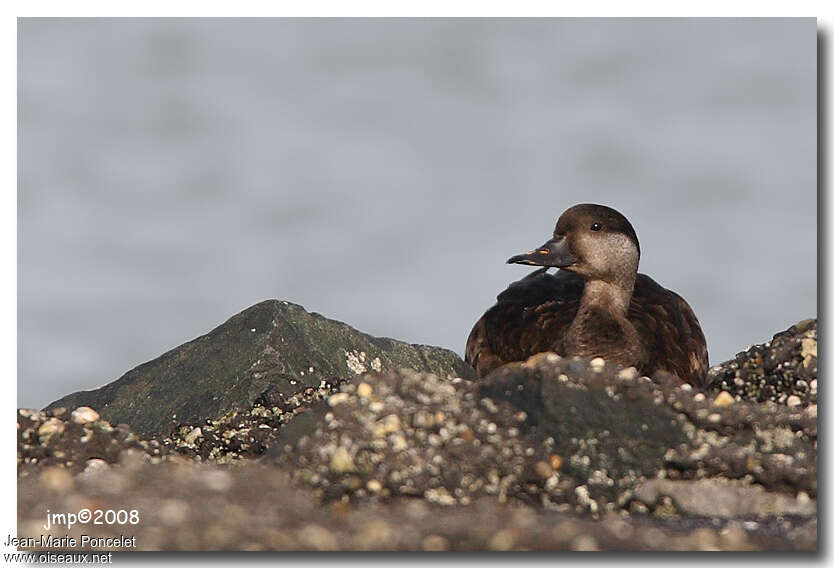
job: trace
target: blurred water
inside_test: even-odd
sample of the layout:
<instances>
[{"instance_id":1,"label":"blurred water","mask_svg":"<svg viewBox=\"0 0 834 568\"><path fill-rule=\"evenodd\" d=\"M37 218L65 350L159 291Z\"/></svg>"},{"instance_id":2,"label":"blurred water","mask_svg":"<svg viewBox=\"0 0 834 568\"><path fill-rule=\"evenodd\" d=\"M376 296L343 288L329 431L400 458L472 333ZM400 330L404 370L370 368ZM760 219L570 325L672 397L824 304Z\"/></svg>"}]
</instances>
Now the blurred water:
<instances>
[{"instance_id":1,"label":"blurred water","mask_svg":"<svg viewBox=\"0 0 834 568\"><path fill-rule=\"evenodd\" d=\"M265 298L285 298L371 334L448 347L461 353L470 327L506 284L530 269L502 264L507 257L544 241L561 211L578 201L611 204L630 218L642 242L641 270L688 299L701 319L713 364L816 312L816 32L814 20L77 20L23 19L19 25L19 406L40 407L68 392L106 384L134 366L211 329L237 312Z\"/></svg>"}]
</instances>

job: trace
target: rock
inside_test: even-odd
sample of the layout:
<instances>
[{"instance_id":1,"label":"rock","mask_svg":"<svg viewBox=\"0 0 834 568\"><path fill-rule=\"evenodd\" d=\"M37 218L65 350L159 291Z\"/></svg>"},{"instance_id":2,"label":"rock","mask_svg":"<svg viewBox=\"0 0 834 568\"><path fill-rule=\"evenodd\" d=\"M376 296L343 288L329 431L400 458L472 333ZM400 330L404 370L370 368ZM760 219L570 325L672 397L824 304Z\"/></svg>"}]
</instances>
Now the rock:
<instances>
[{"instance_id":1,"label":"rock","mask_svg":"<svg viewBox=\"0 0 834 568\"><path fill-rule=\"evenodd\" d=\"M107 470L110 466L105 460L98 458L91 458L86 462L83 473L88 475L90 474L94 474L101 471Z\"/></svg>"},{"instance_id":2,"label":"rock","mask_svg":"<svg viewBox=\"0 0 834 568\"><path fill-rule=\"evenodd\" d=\"M721 482L714 480L675 481L664 479L652 479L638 486L634 492L635 497L650 506L655 506L662 496L669 496L673 501L679 513L694 516L732 518L749 516L816 515L816 502L807 498L802 499L779 493L767 492L760 486L743 485L739 482Z\"/></svg>"},{"instance_id":3,"label":"rock","mask_svg":"<svg viewBox=\"0 0 834 568\"><path fill-rule=\"evenodd\" d=\"M376 402L358 395L356 384L346 384L338 406L321 403L300 417L312 418L294 430L291 422L267 454L267 460L289 469L293 480L321 491L322 499L360 501L375 493L366 489L371 479L380 483L386 496L418 496L443 505L465 504L483 496L601 514L608 511L640 509L629 496L651 479L748 479L770 492L816 494L816 418L809 412L771 403L736 402L722 407L701 393L680 389L674 376L635 379L612 365L595 365L588 361L542 357L500 368L478 382L459 380L447 381L430 374L401 370L362 378L375 394ZM671 503L662 507L652 504L659 515L675 513Z\"/></svg>"},{"instance_id":4,"label":"rock","mask_svg":"<svg viewBox=\"0 0 834 568\"><path fill-rule=\"evenodd\" d=\"M337 474L356 471L356 467L352 458L349 452L346 448L339 446L334 451L330 461L330 470Z\"/></svg>"},{"instance_id":5,"label":"rock","mask_svg":"<svg viewBox=\"0 0 834 568\"><path fill-rule=\"evenodd\" d=\"M99 420L80 424L64 411L57 416L51 411L32 412L21 408L18 412L18 441L17 448L18 476L23 477L58 468L66 469L70 474L79 474L92 462L92 468L100 467L101 462L111 464L121 461L124 452L131 450L139 452L145 459L159 461L167 457L169 452L158 440L143 440L124 425L115 428L105 421Z\"/></svg>"},{"instance_id":6,"label":"rock","mask_svg":"<svg viewBox=\"0 0 834 568\"><path fill-rule=\"evenodd\" d=\"M201 427L197 427L193 429L185 436L184 441L188 444L193 444L195 441L203 436Z\"/></svg>"},{"instance_id":7,"label":"rock","mask_svg":"<svg viewBox=\"0 0 834 568\"><path fill-rule=\"evenodd\" d=\"M623 369L618 373L618 377L625 380L632 380L637 378L638 373L635 367L630 366ZM687 383L680 386L684 387L685 386L691 389L691 385Z\"/></svg>"},{"instance_id":8,"label":"rock","mask_svg":"<svg viewBox=\"0 0 834 568\"><path fill-rule=\"evenodd\" d=\"M97 421L100 417L99 413L87 406L83 406L76 409L71 413L72 421L78 424L85 424Z\"/></svg>"},{"instance_id":9,"label":"rock","mask_svg":"<svg viewBox=\"0 0 834 568\"><path fill-rule=\"evenodd\" d=\"M343 393L339 392L341 393L336 393L332 395L328 398L328 404L331 406L335 406L349 399L349 395L347 393Z\"/></svg>"},{"instance_id":10,"label":"rock","mask_svg":"<svg viewBox=\"0 0 834 568\"><path fill-rule=\"evenodd\" d=\"M550 465L552 469L556 471L560 470L563 463L562 458L556 454L552 454L549 458Z\"/></svg>"},{"instance_id":11,"label":"rock","mask_svg":"<svg viewBox=\"0 0 834 568\"><path fill-rule=\"evenodd\" d=\"M233 463L240 460L260 457L268 447L274 444L284 428L290 428L291 432L322 419L324 413L310 410L311 405L326 398L330 404L348 394L334 392L340 385L324 382L317 388L308 387L273 406L264 406L261 399L248 409L231 411L215 419L206 419L201 425L183 424L162 440L165 446L181 454L196 460L217 463ZM199 429L199 437L195 432Z\"/></svg>"},{"instance_id":12,"label":"rock","mask_svg":"<svg viewBox=\"0 0 834 568\"><path fill-rule=\"evenodd\" d=\"M361 397L366 398L370 398L372 394L372 387L365 382L363 382L358 385L357 390L357 394Z\"/></svg>"},{"instance_id":13,"label":"rock","mask_svg":"<svg viewBox=\"0 0 834 568\"><path fill-rule=\"evenodd\" d=\"M535 465L550 459L542 447L520 437L518 428L525 418L508 404L479 404L475 383L461 379L449 381L432 374L401 370L362 377L376 395L377 402L352 393L336 406L322 404L297 418L324 414L323 419L305 423L304 427L293 429L294 422L287 426L265 459L286 468L294 480L323 490L325 499L360 498L369 495L365 488L372 480L380 484L386 495L421 496L437 504L467 503L475 496L494 495L503 499L518 492L527 482L541 486L545 483ZM340 452L340 459L329 453L331 448Z\"/></svg>"},{"instance_id":14,"label":"rock","mask_svg":"<svg viewBox=\"0 0 834 568\"><path fill-rule=\"evenodd\" d=\"M748 349L746 371L701 392L662 372L650 378L603 360L568 359L545 353L504 367L481 379L449 378L451 374L391 368L387 351L349 350L338 373L311 386L299 381L283 390L279 371L259 378L240 370L223 388L234 390L248 380L247 395L270 386L218 416L171 421L170 434L149 440L122 423L114 428L91 408L66 412L67 401L50 411L17 411L19 521L21 534L37 530L44 510L62 510L70 504L118 509L126 503L142 503L142 522L132 529L141 550L490 550L816 550L817 487L816 322L798 324L760 350ZM166 378L165 364L191 377L188 362L216 374L224 361L211 361L210 345L225 355L238 336L240 352L249 349L245 337L265 340L251 366L261 372L269 348L274 369L289 362L309 377L311 370L274 347L282 339L323 360L327 349L315 349L309 341L320 329L289 328L282 319L268 340L239 322L244 338L219 329L148 364ZM763 379L772 394L760 401L744 380L755 378L756 354L762 359ZM141 366L132 381L107 386L119 396L150 381ZM322 327L343 325L301 311L296 318L316 320ZM244 357L232 354L234 369L242 368ZM349 337L364 336L344 326Z\"/></svg>"},{"instance_id":15,"label":"rock","mask_svg":"<svg viewBox=\"0 0 834 568\"><path fill-rule=\"evenodd\" d=\"M481 498L468 505L445 506L411 498L373 500L359 505L338 503L322 508L314 492L290 483L284 471L247 463L237 467L169 463L143 464L136 468L113 467L106 473L107 484L82 483L46 487L35 477L20 478L18 487L19 535L35 534L44 521L44 510L61 511L71 503L93 504L100 510L128 509L140 505L140 522L128 528L104 525L96 530L95 536L135 536L138 550L412 550L484 551L488 548L543 551L596 549L607 551L642 550L663 551L694 550L727 550L812 551L817 549L817 521L798 516L748 520L667 519L606 514L596 519L576 513L550 510L536 505L501 503L496 498ZM91 532L89 525L77 524L61 533L77 538ZM219 473L224 483L206 485L201 480Z\"/></svg>"},{"instance_id":16,"label":"rock","mask_svg":"<svg viewBox=\"0 0 834 568\"><path fill-rule=\"evenodd\" d=\"M315 524L308 524L298 532L298 539L300 544L313 550L322 551L330 551L338 549L338 543L334 535L322 526Z\"/></svg>"},{"instance_id":17,"label":"rock","mask_svg":"<svg viewBox=\"0 0 834 568\"><path fill-rule=\"evenodd\" d=\"M784 404L790 399L793 404L798 399L803 407L817 402L817 393L814 387L817 376L817 319L807 319L780 333L775 334L770 342L752 346L731 360L711 368L709 372L713 392L725 391L744 400L759 402L768 401Z\"/></svg>"},{"instance_id":18,"label":"rock","mask_svg":"<svg viewBox=\"0 0 834 568\"><path fill-rule=\"evenodd\" d=\"M210 332L130 371L117 380L96 390L76 392L52 403L46 408L89 406L96 408L105 419L113 423L126 423L142 436L166 435L183 423L198 424L207 419L214 419L231 411L249 409L259 398L269 407L309 387L317 388L324 382L337 382L368 371L410 368L446 376L475 378L475 372L453 352L435 347L409 344L386 338L376 338L360 332L343 323L325 318L288 302L269 299L245 310Z\"/></svg>"},{"instance_id":19,"label":"rock","mask_svg":"<svg viewBox=\"0 0 834 568\"><path fill-rule=\"evenodd\" d=\"M447 551L449 548L449 543L444 537L432 534L425 537L422 542L422 549L425 551L433 551L437 552L442 551Z\"/></svg>"},{"instance_id":20,"label":"rock","mask_svg":"<svg viewBox=\"0 0 834 568\"><path fill-rule=\"evenodd\" d=\"M571 544L570 549L573 551L600 551L597 543L593 536L587 535L579 535Z\"/></svg>"},{"instance_id":21,"label":"rock","mask_svg":"<svg viewBox=\"0 0 834 568\"><path fill-rule=\"evenodd\" d=\"M43 443L47 443L55 435L63 433L65 429L65 423L58 418L54 417L45 421L38 429L38 437Z\"/></svg>"},{"instance_id":22,"label":"rock","mask_svg":"<svg viewBox=\"0 0 834 568\"><path fill-rule=\"evenodd\" d=\"M57 492L66 492L73 488L74 484L74 479L70 472L62 467L48 467L43 469L40 475L40 482L45 489Z\"/></svg>"},{"instance_id":23,"label":"rock","mask_svg":"<svg viewBox=\"0 0 834 568\"><path fill-rule=\"evenodd\" d=\"M735 400L732 395L725 391L721 391L714 400L714 404L720 407L727 406L733 404Z\"/></svg>"},{"instance_id":24,"label":"rock","mask_svg":"<svg viewBox=\"0 0 834 568\"><path fill-rule=\"evenodd\" d=\"M563 359L553 362L544 359L537 362L505 366L488 375L479 386L479 395L488 397L495 401L505 400L527 415L522 429L526 443L542 447L550 458L554 469L558 469L564 481L569 478L580 491L575 495L582 506L591 511L617 502L618 498L639 480L656 476L664 469L664 456L670 448L685 446L689 441L686 429L688 421L666 400L666 396L688 396L675 387L676 383L669 381L665 392L649 380L634 380L627 374L620 374L615 365L600 366L580 359Z\"/></svg>"},{"instance_id":25,"label":"rock","mask_svg":"<svg viewBox=\"0 0 834 568\"><path fill-rule=\"evenodd\" d=\"M234 484L234 479L228 470L209 470L206 474L199 477L200 480L205 488L211 491L221 493L228 491Z\"/></svg>"},{"instance_id":26,"label":"rock","mask_svg":"<svg viewBox=\"0 0 834 568\"><path fill-rule=\"evenodd\" d=\"M538 476L544 479L548 478L552 475L554 470L550 464L544 461L539 461L534 464L534 470Z\"/></svg>"}]
</instances>

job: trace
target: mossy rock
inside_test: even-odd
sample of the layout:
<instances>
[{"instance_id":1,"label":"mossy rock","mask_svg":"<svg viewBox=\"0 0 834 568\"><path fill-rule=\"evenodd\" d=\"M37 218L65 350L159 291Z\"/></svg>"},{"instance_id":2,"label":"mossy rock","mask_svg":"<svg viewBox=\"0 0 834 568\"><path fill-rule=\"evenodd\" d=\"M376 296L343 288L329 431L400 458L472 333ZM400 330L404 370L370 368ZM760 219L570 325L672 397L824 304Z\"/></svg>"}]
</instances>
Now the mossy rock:
<instances>
[{"instance_id":1,"label":"mossy rock","mask_svg":"<svg viewBox=\"0 0 834 568\"><path fill-rule=\"evenodd\" d=\"M452 351L430 346L410 344L387 338L377 338L358 331L343 323L306 311L301 306L284 301L267 300L244 310L210 332L133 369L115 381L95 390L75 392L52 403L46 408L89 406L98 410L103 418L113 423L126 423L142 436L164 435L179 423L195 423L220 416L232 410L249 408L260 398L270 404L308 388L317 388L324 382L335 383L367 371L385 371L397 368L410 368L444 377L450 376L476 378L475 372Z\"/></svg>"}]
</instances>

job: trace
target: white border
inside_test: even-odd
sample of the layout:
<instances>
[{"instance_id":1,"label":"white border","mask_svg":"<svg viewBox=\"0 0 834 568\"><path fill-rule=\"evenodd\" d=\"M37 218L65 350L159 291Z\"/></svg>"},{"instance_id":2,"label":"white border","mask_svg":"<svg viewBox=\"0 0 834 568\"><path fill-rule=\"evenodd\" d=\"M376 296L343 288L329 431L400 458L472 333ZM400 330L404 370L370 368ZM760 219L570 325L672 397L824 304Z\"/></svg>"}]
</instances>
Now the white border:
<instances>
[{"instance_id":1,"label":"white border","mask_svg":"<svg viewBox=\"0 0 834 568\"><path fill-rule=\"evenodd\" d=\"M828 45L833 40L834 2L810 1L779 1L737 2L706 0L700 2L606 1L561 3L532 0L465 2L430 0L404 2L371 0L327 1L322 0L290 4L240 0L235 2L208 0L193 2L149 0L140 3L118 2L99 0L73 0L75 1L5 2L0 7L0 33L2 76L5 80L2 92L2 171L6 180L0 195L0 253L2 270L0 308L1 360L8 392L3 394L4 408L0 409L0 452L5 464L0 470L3 483L0 538L4 541L7 534L16 534L16 474L10 458L16 451L15 427L11 423L17 400L17 195L16 114L17 84L16 67L17 17L163 16L172 17L333 16L488 16L492 17L575 16L770 17L817 17L820 28L827 31ZM554 562L573 564L577 557L551 557L524 558L525 563L548 565ZM726 557L705 559L689 557L684 562L731 564ZM444 559L440 563L483 563L484 559L457 557L453 560ZM732 557L733 564L763 561L761 556ZM401 561L438 564L436 560L424 556L415 558L403 556ZM829 343L823 339L823 369L831 359ZM286 561L274 556L267 561L293 565L311 563L299 560ZM828 266L832 245L829 238L822 244ZM830 165L832 152L830 145L819 158ZM821 547L828 541L830 523L823 523L826 534L820 536ZM829 92L826 131L831 132L830 106L831 96ZM628 559L627 555L599 558L599 562ZM345 557L323 557L322 562L345 562ZM824 217L830 220L832 205L829 197ZM517 562L520 556L514 555L498 562ZM180 557L179 563L192 564L195 560ZM831 76L830 58L825 69L826 76ZM263 563L264 557L248 558ZM150 557L146 563L160 564ZM772 557L777 561L789 559L783 557ZM822 496L829 494L824 486ZM670 559L656 558L664 563ZM826 314L819 315L827 321Z\"/></svg>"}]
</instances>

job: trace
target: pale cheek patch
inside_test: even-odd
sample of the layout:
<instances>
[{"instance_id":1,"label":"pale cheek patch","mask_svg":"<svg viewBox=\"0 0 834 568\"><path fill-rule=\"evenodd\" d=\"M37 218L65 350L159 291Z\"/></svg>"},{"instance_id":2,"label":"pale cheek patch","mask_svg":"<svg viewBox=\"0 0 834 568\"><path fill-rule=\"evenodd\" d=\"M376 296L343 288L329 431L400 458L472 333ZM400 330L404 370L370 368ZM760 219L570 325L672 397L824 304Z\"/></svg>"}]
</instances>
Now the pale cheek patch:
<instances>
[{"instance_id":1,"label":"pale cheek patch","mask_svg":"<svg viewBox=\"0 0 834 568\"><path fill-rule=\"evenodd\" d=\"M616 251L618 257L636 260L638 255L636 246L629 238L624 235L619 233L615 234L611 234L608 238L608 246L612 252Z\"/></svg>"},{"instance_id":2,"label":"pale cheek patch","mask_svg":"<svg viewBox=\"0 0 834 568\"><path fill-rule=\"evenodd\" d=\"M601 276L636 270L638 259L637 246L627 237L619 233L607 234L602 238L595 238L590 235L582 235L577 243L582 252L582 256L590 271Z\"/></svg>"}]
</instances>

